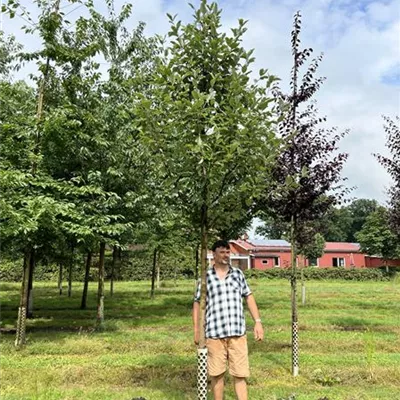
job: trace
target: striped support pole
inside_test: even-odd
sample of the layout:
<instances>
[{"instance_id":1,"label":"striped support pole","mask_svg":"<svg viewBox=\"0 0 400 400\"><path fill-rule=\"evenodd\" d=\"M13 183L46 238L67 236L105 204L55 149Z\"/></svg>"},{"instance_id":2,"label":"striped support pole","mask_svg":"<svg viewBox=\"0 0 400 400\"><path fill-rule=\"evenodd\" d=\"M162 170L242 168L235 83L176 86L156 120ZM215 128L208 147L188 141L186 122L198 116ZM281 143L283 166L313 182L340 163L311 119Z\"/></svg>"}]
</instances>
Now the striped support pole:
<instances>
[{"instance_id":1,"label":"striped support pole","mask_svg":"<svg viewBox=\"0 0 400 400\"><path fill-rule=\"evenodd\" d=\"M15 347L19 348L21 346L25 344L25 340L26 334L25 336L26 328L26 308L24 307L19 307L18 312L17 326L16 333Z\"/></svg>"},{"instance_id":2,"label":"striped support pole","mask_svg":"<svg viewBox=\"0 0 400 400\"><path fill-rule=\"evenodd\" d=\"M207 400L207 348L198 348L198 363L197 384L197 400Z\"/></svg>"},{"instance_id":3,"label":"striped support pole","mask_svg":"<svg viewBox=\"0 0 400 400\"><path fill-rule=\"evenodd\" d=\"M292 373L294 377L298 376L299 372L299 343L298 326L298 322L293 322L292 325Z\"/></svg>"}]
</instances>

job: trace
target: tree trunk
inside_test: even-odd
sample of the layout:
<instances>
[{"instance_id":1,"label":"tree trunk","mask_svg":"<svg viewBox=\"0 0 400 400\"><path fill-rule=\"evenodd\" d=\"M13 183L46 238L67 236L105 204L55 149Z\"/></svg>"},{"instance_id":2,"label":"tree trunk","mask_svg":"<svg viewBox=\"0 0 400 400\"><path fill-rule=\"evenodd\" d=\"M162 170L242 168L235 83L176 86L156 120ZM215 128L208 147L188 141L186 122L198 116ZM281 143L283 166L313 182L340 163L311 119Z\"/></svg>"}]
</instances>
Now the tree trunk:
<instances>
[{"instance_id":1,"label":"tree trunk","mask_svg":"<svg viewBox=\"0 0 400 400\"><path fill-rule=\"evenodd\" d=\"M114 277L115 273L116 265L118 262L118 256L119 250L117 246L113 246L113 254L111 271L110 284L110 296L113 296L114 292Z\"/></svg>"},{"instance_id":2,"label":"tree trunk","mask_svg":"<svg viewBox=\"0 0 400 400\"><path fill-rule=\"evenodd\" d=\"M72 295L72 260L69 264L68 275L68 297L71 297Z\"/></svg>"},{"instance_id":3,"label":"tree trunk","mask_svg":"<svg viewBox=\"0 0 400 400\"><path fill-rule=\"evenodd\" d=\"M205 319L206 297L206 291L207 289L206 284L207 262L207 255L208 235L206 223L207 217L207 211L204 205L202 211L202 216L201 239L201 268L200 272L201 278L201 293L200 302L199 325L200 332L199 339L199 348L205 348Z\"/></svg>"},{"instance_id":4,"label":"tree trunk","mask_svg":"<svg viewBox=\"0 0 400 400\"><path fill-rule=\"evenodd\" d=\"M122 251L120 247L118 249L118 257L117 261L116 276L118 278L120 278L121 274L122 266Z\"/></svg>"},{"instance_id":5,"label":"tree trunk","mask_svg":"<svg viewBox=\"0 0 400 400\"><path fill-rule=\"evenodd\" d=\"M156 277L156 288L159 289L160 287L160 261L159 263L160 259L160 253L158 256L158 262L156 264L156 272L157 270Z\"/></svg>"},{"instance_id":6,"label":"tree trunk","mask_svg":"<svg viewBox=\"0 0 400 400\"><path fill-rule=\"evenodd\" d=\"M204 204L201 211L201 272L200 270L201 282L200 309L198 327L199 325L199 347L197 351L198 360L197 381L198 391L197 396L198 400L207 400L207 352L205 336L205 316L207 288L206 284L207 264L208 227L207 216L207 206Z\"/></svg>"},{"instance_id":7,"label":"tree trunk","mask_svg":"<svg viewBox=\"0 0 400 400\"><path fill-rule=\"evenodd\" d=\"M18 312L17 326L16 333L15 347L18 348L22 347L26 341L26 313L28 301L28 292L29 282L30 268L31 264L30 261L31 251L26 249L24 256L23 272L23 276L21 288L20 301Z\"/></svg>"},{"instance_id":8,"label":"tree trunk","mask_svg":"<svg viewBox=\"0 0 400 400\"><path fill-rule=\"evenodd\" d=\"M196 285L199 278L199 252L200 244L197 244L196 248L195 257L195 277Z\"/></svg>"},{"instance_id":9,"label":"tree trunk","mask_svg":"<svg viewBox=\"0 0 400 400\"><path fill-rule=\"evenodd\" d=\"M29 296L32 292L33 284L30 286L30 281L33 283L32 269L34 262L34 249L32 248L25 251L24 258L24 267L21 291L20 303L18 311L16 336L15 345L18 348L25 344L26 338L26 318L29 306ZM40 135L40 123L42 119L45 87L50 67L50 57L47 57L45 70L44 70L42 78L40 82L37 105L37 131L36 142L33 151L34 155L39 155ZM36 156L31 166L31 172L33 176L35 176L37 167ZM59 10L60 0L57 0L54 8L57 14Z\"/></svg>"},{"instance_id":10,"label":"tree trunk","mask_svg":"<svg viewBox=\"0 0 400 400\"><path fill-rule=\"evenodd\" d=\"M150 295L151 299L154 299L155 287L156 274L157 256L157 252L158 252L157 248L155 248L153 254L153 263L152 270L151 289L151 293Z\"/></svg>"},{"instance_id":11,"label":"tree trunk","mask_svg":"<svg viewBox=\"0 0 400 400\"><path fill-rule=\"evenodd\" d=\"M104 269L105 247L105 242L101 242L100 244L99 267L98 286L97 309L97 323L98 327L102 328L104 321Z\"/></svg>"},{"instance_id":12,"label":"tree trunk","mask_svg":"<svg viewBox=\"0 0 400 400\"><path fill-rule=\"evenodd\" d=\"M299 373L299 352L298 329L297 299L297 283L296 270L297 252L295 240L296 224L294 217L292 217L291 224L291 259L292 265L291 288L291 296L292 318L292 373L295 378Z\"/></svg>"},{"instance_id":13,"label":"tree trunk","mask_svg":"<svg viewBox=\"0 0 400 400\"><path fill-rule=\"evenodd\" d=\"M306 287L303 275L303 270L302 273L302 305L305 306L306 304Z\"/></svg>"},{"instance_id":14,"label":"tree trunk","mask_svg":"<svg viewBox=\"0 0 400 400\"><path fill-rule=\"evenodd\" d=\"M86 309L87 305L87 301L88 285L89 281L90 271L92 256L92 252L88 251L86 260L85 269L84 285L83 290L82 296L80 309Z\"/></svg>"},{"instance_id":15,"label":"tree trunk","mask_svg":"<svg viewBox=\"0 0 400 400\"><path fill-rule=\"evenodd\" d=\"M59 264L59 270L58 283L59 295L62 295L63 287L63 282L62 284L63 278L63 264L61 261Z\"/></svg>"},{"instance_id":16,"label":"tree trunk","mask_svg":"<svg viewBox=\"0 0 400 400\"><path fill-rule=\"evenodd\" d=\"M33 249L31 250L30 261L29 273L28 290L28 300L27 313L26 317L29 319L33 318L33 280L35 264L35 250Z\"/></svg>"},{"instance_id":17,"label":"tree trunk","mask_svg":"<svg viewBox=\"0 0 400 400\"><path fill-rule=\"evenodd\" d=\"M178 286L177 285L177 263L174 263L174 287Z\"/></svg>"}]
</instances>

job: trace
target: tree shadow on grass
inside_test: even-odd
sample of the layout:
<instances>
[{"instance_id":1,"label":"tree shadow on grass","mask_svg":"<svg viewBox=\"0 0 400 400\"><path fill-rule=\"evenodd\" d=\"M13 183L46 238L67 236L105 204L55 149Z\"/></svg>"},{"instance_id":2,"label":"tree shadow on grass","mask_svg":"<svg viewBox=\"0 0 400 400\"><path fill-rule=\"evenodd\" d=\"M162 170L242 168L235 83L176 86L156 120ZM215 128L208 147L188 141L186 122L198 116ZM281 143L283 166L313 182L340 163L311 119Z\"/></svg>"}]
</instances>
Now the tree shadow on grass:
<instances>
[{"instance_id":1,"label":"tree shadow on grass","mask_svg":"<svg viewBox=\"0 0 400 400\"><path fill-rule=\"evenodd\" d=\"M350 317L346 317L342 318L330 319L329 321L334 327L334 329L344 331L364 331L368 330L368 328L372 326L371 322L365 319L356 318Z\"/></svg>"},{"instance_id":2,"label":"tree shadow on grass","mask_svg":"<svg viewBox=\"0 0 400 400\"><path fill-rule=\"evenodd\" d=\"M127 327L133 328L142 327L160 327L165 326L167 322L173 321L178 318L186 317L190 318L192 304L191 299L183 299L179 297L167 297L160 299L156 299L152 304L147 297L147 304L142 304L136 298L132 305L125 302L130 295L121 293L117 296L105 300L105 329L108 331L116 331L120 329L119 321ZM59 304L50 305L45 302L36 301L37 306L33 308L34 318L27 320L27 333L59 331L75 333L81 331L87 331L92 332L96 326L96 307L91 307L80 311L78 302L76 308ZM17 306L10 304L2 308L2 324L9 326L0 328L0 333L15 333L15 324L17 313Z\"/></svg>"},{"instance_id":3,"label":"tree shadow on grass","mask_svg":"<svg viewBox=\"0 0 400 400\"><path fill-rule=\"evenodd\" d=\"M192 363L188 364L187 359L182 359L176 356L174 357L163 355L157 355L152 360L152 365L136 366L128 368L128 379L135 392L140 395L140 388L146 388L160 391L165 393L166 400L172 392L176 392L181 393L181 399L190 398L195 398L197 383L197 363L194 357Z\"/></svg>"},{"instance_id":4,"label":"tree shadow on grass","mask_svg":"<svg viewBox=\"0 0 400 400\"><path fill-rule=\"evenodd\" d=\"M361 302L352 302L352 306L355 307L359 308L363 310L367 310L366 309L375 311L376 310L386 310L396 312L398 308L398 303L394 301L390 302L383 303L376 303L378 302L371 303L363 302L359 301Z\"/></svg>"},{"instance_id":5,"label":"tree shadow on grass","mask_svg":"<svg viewBox=\"0 0 400 400\"><path fill-rule=\"evenodd\" d=\"M248 342L249 355L254 354L262 354L268 364L278 366L285 370L289 372L289 368L286 362L285 357L282 357L282 354L291 352L291 344L287 342L275 341L270 341L267 339L262 342L256 342L251 338Z\"/></svg>"}]
</instances>

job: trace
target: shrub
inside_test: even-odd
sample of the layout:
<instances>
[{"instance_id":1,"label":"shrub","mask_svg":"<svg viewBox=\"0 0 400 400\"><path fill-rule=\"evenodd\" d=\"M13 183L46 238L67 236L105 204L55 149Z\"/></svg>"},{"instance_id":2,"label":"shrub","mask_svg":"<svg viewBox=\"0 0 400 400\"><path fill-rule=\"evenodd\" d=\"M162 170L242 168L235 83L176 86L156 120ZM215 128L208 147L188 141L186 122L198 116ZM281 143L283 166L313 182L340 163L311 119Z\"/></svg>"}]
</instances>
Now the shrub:
<instances>
[{"instance_id":1,"label":"shrub","mask_svg":"<svg viewBox=\"0 0 400 400\"><path fill-rule=\"evenodd\" d=\"M23 259L3 259L0 264L0 281L7 282L21 282L23 273ZM59 265L52 263L39 263L35 266L34 273L34 281L55 281L58 279L59 269ZM75 281L83 280L84 274L83 265L82 267L75 261L72 272L72 279ZM67 280L68 272L68 268L66 265L63 270L63 281Z\"/></svg>"},{"instance_id":2,"label":"shrub","mask_svg":"<svg viewBox=\"0 0 400 400\"><path fill-rule=\"evenodd\" d=\"M134 281L151 279L153 258L153 251L147 250L138 250L136 251L124 251L122 254L121 266L115 271L115 280ZM162 253L160 261L160 276L161 280L175 279L193 279L194 275L194 261L190 253L182 251L177 258L176 253ZM2 259L0 263L0 280L10 282L21 282L23 270L23 261L20 257L15 259ZM34 275L34 281L57 281L59 272L59 266L54 263L44 263L40 262L35 266ZM72 273L72 277L73 281L83 281L85 270L85 256L81 253L76 252L74 256L74 261ZM90 281L97 281L98 277L98 254L94 254L92 260L92 265L89 278ZM105 278L110 280L112 265L112 251L106 251L105 258ZM63 281L66 281L68 277L68 266L65 265L63 271Z\"/></svg>"},{"instance_id":3,"label":"shrub","mask_svg":"<svg viewBox=\"0 0 400 400\"><path fill-rule=\"evenodd\" d=\"M329 268L322 268L308 267L303 269L304 278L307 279L319 280L338 279L360 281L389 281L397 273L397 268L391 268L387 273L385 269L370 268L356 269L349 269L333 267ZM285 279L290 279L291 275L291 268L273 268L275 269L259 270L252 269L244 271L246 276L248 278ZM301 272L298 268L297 273L298 280L301 276Z\"/></svg>"},{"instance_id":4,"label":"shrub","mask_svg":"<svg viewBox=\"0 0 400 400\"><path fill-rule=\"evenodd\" d=\"M23 260L8 260L2 259L1 263L0 264L0 281L5 282L3 281L12 282L18 282L22 280L23 264Z\"/></svg>"}]
</instances>

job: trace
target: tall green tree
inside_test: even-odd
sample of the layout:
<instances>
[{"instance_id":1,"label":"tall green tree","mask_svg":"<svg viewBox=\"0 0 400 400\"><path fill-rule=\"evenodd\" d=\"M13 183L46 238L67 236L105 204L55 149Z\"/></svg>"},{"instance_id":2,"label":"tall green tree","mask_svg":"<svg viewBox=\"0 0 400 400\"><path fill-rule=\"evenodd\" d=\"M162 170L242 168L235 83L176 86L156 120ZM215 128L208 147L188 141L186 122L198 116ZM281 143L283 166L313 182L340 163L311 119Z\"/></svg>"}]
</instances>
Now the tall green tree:
<instances>
[{"instance_id":1,"label":"tall green tree","mask_svg":"<svg viewBox=\"0 0 400 400\"><path fill-rule=\"evenodd\" d=\"M48 120L46 142L46 163L48 170L58 178L72 180L78 187L85 188L89 184L108 194L107 202L97 197L75 198L76 210L75 220L67 224L67 233L77 238L86 253L93 251L93 243L100 245L98 322L101 326L103 320L104 278L104 259L105 243L117 248L133 241L134 225L149 217L149 213L145 213L146 203L150 197L146 192L150 163L145 148L139 140L139 131L135 108L139 96L146 92L151 70L151 57L157 51L153 41L143 36L143 23L129 32L125 25L132 9L130 5L125 5L119 14L114 11L114 2L107 2L108 15L104 16L98 12L93 4L87 3L89 17L81 17L77 20L73 31L66 30L59 42L65 52L56 67L61 71L54 84L59 86L61 103ZM100 53L110 66L106 74L101 74L96 57ZM65 148L69 148L72 154L65 156Z\"/></svg>"},{"instance_id":2,"label":"tall green tree","mask_svg":"<svg viewBox=\"0 0 400 400\"><path fill-rule=\"evenodd\" d=\"M27 305L32 267L35 263L39 250L60 234L69 243L99 243L101 253L104 252L106 240L112 245L118 241L118 237L130 227L130 222L125 220L118 207L122 198L107 181L112 181L121 172L114 157L115 153L108 151L115 139L104 122L104 91L101 85L101 76L95 57L102 47L96 31L96 21L81 17L76 21L72 30L58 10L59 2L52 4L38 2L40 14L36 26L43 41L43 48L37 52L21 55L26 60L36 60L39 66L39 75L36 79L37 85L37 108L33 102L32 111L16 124L12 116L7 116L1 137L15 144L25 141L20 153L13 151L4 154L1 159L2 169L1 185L7 195L2 205L3 212L2 236L20 250L25 256L23 281L16 342L18 347L25 342L25 325L24 316ZM17 2L10 2L8 9L10 16L14 15L14 6L20 7ZM100 263L99 293L103 286L102 279L104 266ZM102 323L102 295L99 295L99 319ZM94 11L94 6L88 2L89 11ZM104 254L99 258L104 261Z\"/></svg>"},{"instance_id":3,"label":"tall green tree","mask_svg":"<svg viewBox=\"0 0 400 400\"><path fill-rule=\"evenodd\" d=\"M204 326L205 316L207 253L208 242L211 230L220 230L233 225L242 217L241 210L250 208L254 197L258 195L261 178L275 153L276 143L271 127L274 118L271 112L272 98L266 93L274 80L263 69L257 82L251 82L250 76L253 60L252 51L246 51L240 43L246 30L246 22L239 19L239 26L229 36L221 31L221 11L216 4L202 0L198 9L194 9L194 22L184 25L169 15L171 26L169 33L170 40L165 53L165 57L161 58L157 70L155 103L147 99L143 101L143 115L147 116L148 128L153 135L149 145L156 148L163 173L160 187L173 198L176 208L200 234L201 255L200 350L205 348Z\"/></svg>"},{"instance_id":4,"label":"tall green tree","mask_svg":"<svg viewBox=\"0 0 400 400\"><path fill-rule=\"evenodd\" d=\"M379 206L374 212L369 215L363 227L356 235L356 237L361 247L361 251L370 255L377 255L381 257L386 261L392 259L400 258L400 243L397 237L390 227L389 211L385 207Z\"/></svg>"},{"instance_id":5,"label":"tall green tree","mask_svg":"<svg viewBox=\"0 0 400 400\"><path fill-rule=\"evenodd\" d=\"M324 252L325 248L325 240L323 236L319 233L316 233L311 241L305 245L300 250L300 254L302 255L311 262L311 261L316 260L322 256Z\"/></svg>"},{"instance_id":6,"label":"tall green tree","mask_svg":"<svg viewBox=\"0 0 400 400\"><path fill-rule=\"evenodd\" d=\"M320 224L320 231L325 238L329 242L347 242L349 234L354 234L357 232L352 232L351 228L353 224L353 218L348 207L348 206L343 205L340 207L331 206L321 220Z\"/></svg>"},{"instance_id":7,"label":"tall green tree","mask_svg":"<svg viewBox=\"0 0 400 400\"><path fill-rule=\"evenodd\" d=\"M378 204L376 200L370 199L357 199L347 204L344 204L339 207L331 205L321 219L316 221L315 230L322 234L327 241L332 242L356 242L355 234L361 230L369 215L376 210ZM263 218L265 223L258 228L258 233L266 236L272 239L288 239L289 225L276 216L272 217L267 214Z\"/></svg>"},{"instance_id":8,"label":"tall green tree","mask_svg":"<svg viewBox=\"0 0 400 400\"><path fill-rule=\"evenodd\" d=\"M16 345L18 347L24 344L25 338L26 315L28 310L29 293L32 287L33 268L36 262L37 247L42 243L42 237L53 232L56 218L71 209L71 205L58 199L54 194L66 187L54 181L41 169L41 139L45 111L44 106L45 89L50 71L50 64L52 56L52 46L55 42L60 20L58 10L60 2L56 2L54 8L46 6L39 19L39 27L46 31L45 49L33 57L45 59L44 63L39 62L42 75L37 81L38 85L36 107L31 104L28 111L23 120L16 120L11 116L6 115L3 121L2 138L9 142L18 143L25 142L24 148L20 147L20 152L9 151L1 155L2 174L1 179L2 193L5 199L2 205L2 236L13 243L14 247L19 249L24 256L23 271L20 304L18 313ZM20 7L17 2L11 2L3 5L2 11L8 11L11 18L15 15L14 9Z\"/></svg>"},{"instance_id":9,"label":"tall green tree","mask_svg":"<svg viewBox=\"0 0 400 400\"><path fill-rule=\"evenodd\" d=\"M360 231L365 223L369 215L373 213L378 207L378 201L371 199L357 199L347 206L347 207L352 219L352 222L346 240L348 242L356 242L356 233Z\"/></svg>"}]
</instances>

